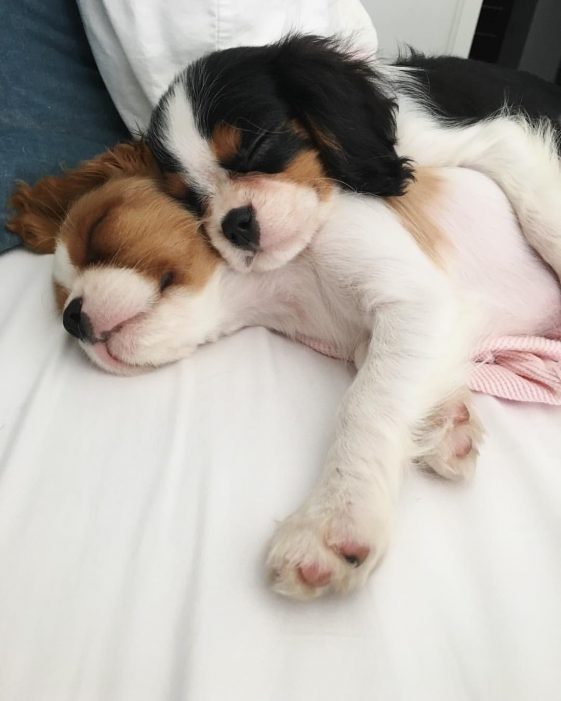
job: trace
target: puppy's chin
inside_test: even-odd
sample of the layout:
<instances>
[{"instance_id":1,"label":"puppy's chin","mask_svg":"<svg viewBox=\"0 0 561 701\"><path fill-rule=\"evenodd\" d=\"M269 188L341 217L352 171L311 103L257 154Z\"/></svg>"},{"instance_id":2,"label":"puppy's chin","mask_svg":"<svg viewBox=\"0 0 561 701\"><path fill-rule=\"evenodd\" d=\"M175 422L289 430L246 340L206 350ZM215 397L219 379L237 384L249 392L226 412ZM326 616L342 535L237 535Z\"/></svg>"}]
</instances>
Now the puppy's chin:
<instances>
[{"instance_id":1,"label":"puppy's chin","mask_svg":"<svg viewBox=\"0 0 561 701\"><path fill-rule=\"evenodd\" d=\"M231 180L216 191L209 205L205 222L206 233L213 246L232 269L243 273L270 271L286 265L304 250L329 217L332 207L333 198L332 193L321 193L311 185L292 182L282 177L262 175L250 175ZM250 207L254 224L258 232L254 241L243 248L235 245L225 235L223 229L228 214L242 207Z\"/></svg>"},{"instance_id":2,"label":"puppy's chin","mask_svg":"<svg viewBox=\"0 0 561 701\"><path fill-rule=\"evenodd\" d=\"M321 202L315 199L314 206L308 206L289 214L284 221L279 223L268 221L265 213L258 211L258 217L261 233L259 243L254 250L239 248L226 239L215 219L207 228L207 233L212 245L232 269L242 273L271 271L282 267L294 259L305 250L328 219L332 208L332 200Z\"/></svg>"},{"instance_id":3,"label":"puppy's chin","mask_svg":"<svg viewBox=\"0 0 561 701\"><path fill-rule=\"evenodd\" d=\"M133 365L119 359L108 350L106 344L102 343L97 343L93 345L88 343L79 342L79 345L89 358L96 366L105 371L112 374L124 376L131 376L140 374L154 369L154 366L144 365Z\"/></svg>"},{"instance_id":4,"label":"puppy's chin","mask_svg":"<svg viewBox=\"0 0 561 701\"><path fill-rule=\"evenodd\" d=\"M243 250L230 244L223 235L217 232L210 236L212 244L231 268L240 273L265 272L280 268L287 264L295 258L308 246L316 231L308 228L303 234L288 241L282 245L259 248L255 251Z\"/></svg>"}]
</instances>

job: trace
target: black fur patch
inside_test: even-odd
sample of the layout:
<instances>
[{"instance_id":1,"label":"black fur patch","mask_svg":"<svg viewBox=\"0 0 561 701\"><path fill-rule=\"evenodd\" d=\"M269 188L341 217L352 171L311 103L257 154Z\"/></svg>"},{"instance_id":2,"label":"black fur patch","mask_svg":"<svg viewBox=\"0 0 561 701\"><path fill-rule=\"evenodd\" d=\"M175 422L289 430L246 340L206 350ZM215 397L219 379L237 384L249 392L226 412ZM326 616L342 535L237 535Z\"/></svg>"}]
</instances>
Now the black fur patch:
<instances>
[{"instance_id":1,"label":"black fur patch","mask_svg":"<svg viewBox=\"0 0 561 701\"><path fill-rule=\"evenodd\" d=\"M402 193L411 174L408 161L397 156L394 148L396 139L395 105L382 88L382 79L367 62L353 57L340 48L335 41L313 36L294 35L269 46L235 48L209 54L188 67L178 78L193 106L198 128L202 135L210 139L214 128L221 124L233 125L243 131L240 153L223 166L237 172L258 171L268 173L281 172L301 148L309 148L310 141L317 150L327 174L347 189L378 195L394 195ZM178 169L178 162L164 147L166 95L154 112L148 135L148 142L162 166ZM287 126L295 119L309 135L302 137ZM188 171L188 163L181 165Z\"/></svg>"},{"instance_id":2,"label":"black fur patch","mask_svg":"<svg viewBox=\"0 0 561 701\"><path fill-rule=\"evenodd\" d=\"M223 161L223 167L235 173L257 172L280 173L301 149L313 147L317 150L326 173L344 188L374 195L397 195L403 193L412 174L410 162L396 154L396 112L395 93L411 91L413 99L426 95L429 109L437 116L463 124L489 117L508 104L512 111L526 113L530 118L551 117L558 129L561 112L561 89L531 75L471 60L452 57L426 57L415 52L397 61L395 65L418 69L408 74L414 78L389 85L369 62L355 57L334 40L306 35L292 35L269 46L233 48L209 54L187 67L173 83L181 86L192 105L200 133L210 140L214 129L223 123L240 129L242 135L238 153ZM189 163L182 163L165 148L165 115L168 90L153 113L147 140L163 170L182 171L188 181ZM201 193L188 206L194 211L201 211ZM293 128L295 123L304 128L304 134Z\"/></svg>"},{"instance_id":3,"label":"black fur patch","mask_svg":"<svg viewBox=\"0 0 561 701\"><path fill-rule=\"evenodd\" d=\"M191 188L187 188L185 195L181 200L182 203L188 211L199 217L203 215L205 207L205 196L200 194L195 190Z\"/></svg>"},{"instance_id":4,"label":"black fur patch","mask_svg":"<svg viewBox=\"0 0 561 701\"><path fill-rule=\"evenodd\" d=\"M345 187L358 192L380 195L397 195L403 192L412 174L408 160L398 157L395 148L396 139L395 102L390 96L389 88L370 63L347 52L334 40L311 36L293 36L279 43L275 72L278 88L296 118L306 129L319 152L327 173Z\"/></svg>"},{"instance_id":5,"label":"black fur patch","mask_svg":"<svg viewBox=\"0 0 561 701\"><path fill-rule=\"evenodd\" d=\"M535 120L542 117L550 117L558 127L561 114L561 88L528 73L473 60L449 56L431 57L412 51L410 55L397 61L396 65L416 68L414 75L418 84L429 98L437 114L460 123L469 123L491 116L507 105L510 111L524 114ZM407 82L399 88L407 92Z\"/></svg>"}]
</instances>

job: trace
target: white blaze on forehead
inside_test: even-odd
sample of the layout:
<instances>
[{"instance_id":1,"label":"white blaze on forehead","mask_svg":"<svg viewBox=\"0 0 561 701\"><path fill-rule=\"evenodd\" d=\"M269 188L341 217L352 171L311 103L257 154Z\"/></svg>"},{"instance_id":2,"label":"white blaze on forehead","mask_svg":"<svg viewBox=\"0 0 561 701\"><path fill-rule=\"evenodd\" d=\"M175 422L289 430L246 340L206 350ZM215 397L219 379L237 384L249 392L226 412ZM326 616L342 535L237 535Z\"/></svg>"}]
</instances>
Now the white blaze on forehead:
<instances>
[{"instance_id":1,"label":"white blaze on forehead","mask_svg":"<svg viewBox=\"0 0 561 701\"><path fill-rule=\"evenodd\" d=\"M213 194L216 185L216 181L220 179L221 171L214 154L207 140L202 136L197 128L196 122L191 103L185 91L183 84L178 82L171 89L165 108L166 120L163 143L167 149L179 162L189 179L189 183L203 194L207 193Z\"/></svg>"},{"instance_id":2,"label":"white blaze on forehead","mask_svg":"<svg viewBox=\"0 0 561 701\"><path fill-rule=\"evenodd\" d=\"M78 274L78 270L75 265L71 262L66 245L62 242L58 240L54 255L53 277L57 283L69 290L70 290Z\"/></svg>"}]
</instances>

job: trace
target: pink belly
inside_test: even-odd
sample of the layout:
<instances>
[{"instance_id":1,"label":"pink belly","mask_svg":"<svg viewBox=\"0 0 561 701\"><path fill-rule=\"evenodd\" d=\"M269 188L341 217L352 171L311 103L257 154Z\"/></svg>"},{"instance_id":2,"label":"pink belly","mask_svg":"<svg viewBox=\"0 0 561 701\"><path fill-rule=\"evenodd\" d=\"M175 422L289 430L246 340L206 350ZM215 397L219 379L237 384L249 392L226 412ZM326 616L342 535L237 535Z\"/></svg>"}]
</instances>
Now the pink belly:
<instances>
[{"instance_id":1,"label":"pink belly","mask_svg":"<svg viewBox=\"0 0 561 701\"><path fill-rule=\"evenodd\" d=\"M494 336L527 334L548 335L561 332L561 287L555 275L526 242L507 198L494 182L477 172L459 168L441 169L444 180L442 207L439 217L452 245L450 268L470 300L474 301L481 316L481 334Z\"/></svg>"}]
</instances>

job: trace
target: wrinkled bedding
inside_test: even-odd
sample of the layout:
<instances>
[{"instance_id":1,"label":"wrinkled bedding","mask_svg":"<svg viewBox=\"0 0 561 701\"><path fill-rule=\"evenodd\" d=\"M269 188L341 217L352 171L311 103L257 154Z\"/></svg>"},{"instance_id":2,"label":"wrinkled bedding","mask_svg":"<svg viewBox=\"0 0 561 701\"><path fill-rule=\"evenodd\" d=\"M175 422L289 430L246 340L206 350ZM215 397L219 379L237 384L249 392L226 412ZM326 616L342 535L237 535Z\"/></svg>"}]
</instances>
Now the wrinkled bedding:
<instances>
[{"instance_id":1,"label":"wrinkled bedding","mask_svg":"<svg viewBox=\"0 0 561 701\"><path fill-rule=\"evenodd\" d=\"M17 250L0 257L0 533L0 698L4 701L339 701L343 699L389 701L555 701L561 690L561 409L535 405L511 404L480 395L476 404L488 433L474 481L468 485L450 484L412 472L406 479L393 548L365 590L347 599L332 598L305 604L286 601L270 593L263 578L264 549L275 523L297 506L319 470L333 426L336 407L353 374L347 366L261 329L250 329L201 350L192 358L133 379L109 376L94 368L61 328L50 289L50 259Z\"/></svg>"}]
</instances>

